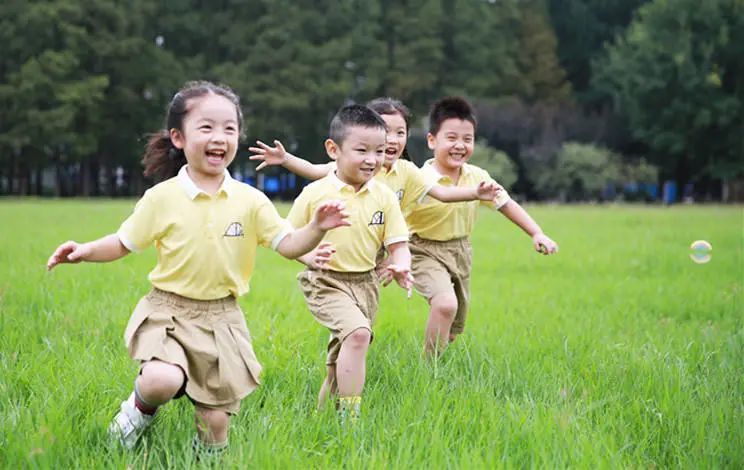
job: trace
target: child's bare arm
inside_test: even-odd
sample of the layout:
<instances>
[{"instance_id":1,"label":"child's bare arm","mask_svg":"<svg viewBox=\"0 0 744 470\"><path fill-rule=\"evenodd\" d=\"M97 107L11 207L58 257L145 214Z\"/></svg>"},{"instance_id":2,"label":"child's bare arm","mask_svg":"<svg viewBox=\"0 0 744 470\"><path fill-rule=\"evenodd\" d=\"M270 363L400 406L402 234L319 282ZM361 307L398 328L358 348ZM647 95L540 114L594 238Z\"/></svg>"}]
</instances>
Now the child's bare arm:
<instances>
[{"instance_id":1,"label":"child's bare arm","mask_svg":"<svg viewBox=\"0 0 744 470\"><path fill-rule=\"evenodd\" d=\"M302 177L312 180L317 180L327 175L331 170L331 163L321 164L313 164L308 161L287 152L280 141L274 140L274 148L260 141L256 142L257 146L248 149L255 154L249 157L250 160L260 160L261 162L256 169L259 171L267 166L281 165L288 170Z\"/></svg>"},{"instance_id":2,"label":"child's bare arm","mask_svg":"<svg viewBox=\"0 0 744 470\"><path fill-rule=\"evenodd\" d=\"M117 234L111 234L97 240L86 243L78 243L74 241L68 241L60 245L49 258L47 264L47 270L53 269L56 265L64 263L78 263L82 261L93 262L107 262L116 260L128 254L129 250L122 244Z\"/></svg>"},{"instance_id":3,"label":"child's bare arm","mask_svg":"<svg viewBox=\"0 0 744 470\"><path fill-rule=\"evenodd\" d=\"M428 194L434 198L442 202L457 202L477 200L489 201L493 201L503 189L500 185L490 182L485 181L474 187L462 187L435 185L429 190Z\"/></svg>"},{"instance_id":4,"label":"child's bare arm","mask_svg":"<svg viewBox=\"0 0 744 470\"><path fill-rule=\"evenodd\" d=\"M388 245L387 248L390 254L390 264L386 265L381 276L384 285L387 285L393 278L403 288L407 290L410 298L413 284L413 277L411 273L411 254L407 242L400 242Z\"/></svg>"},{"instance_id":5,"label":"child's bare arm","mask_svg":"<svg viewBox=\"0 0 744 470\"><path fill-rule=\"evenodd\" d=\"M541 228L534 220L517 202L510 200L499 209L503 215L504 215L517 225L532 238L535 250L546 255L552 254L558 251L558 244L544 234Z\"/></svg>"},{"instance_id":6,"label":"child's bare arm","mask_svg":"<svg viewBox=\"0 0 744 470\"><path fill-rule=\"evenodd\" d=\"M283 256L290 259L295 259L309 252L318 245L327 231L338 227L351 225L348 219L349 214L345 211L345 207L343 203L339 201L331 201L321 204L316 210L313 219L303 227L296 230L283 238L276 248L279 253Z\"/></svg>"}]
</instances>

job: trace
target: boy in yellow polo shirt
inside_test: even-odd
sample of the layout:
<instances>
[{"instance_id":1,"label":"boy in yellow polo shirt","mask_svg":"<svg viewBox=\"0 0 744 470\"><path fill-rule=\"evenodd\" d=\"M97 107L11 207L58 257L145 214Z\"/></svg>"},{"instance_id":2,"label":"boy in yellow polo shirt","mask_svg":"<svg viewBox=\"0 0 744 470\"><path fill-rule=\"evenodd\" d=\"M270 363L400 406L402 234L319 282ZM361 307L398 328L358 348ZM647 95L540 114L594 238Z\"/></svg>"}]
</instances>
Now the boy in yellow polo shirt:
<instances>
[{"instance_id":1,"label":"boy in yellow polo shirt","mask_svg":"<svg viewBox=\"0 0 744 470\"><path fill-rule=\"evenodd\" d=\"M407 245L408 231L395 195L388 187L373 180L383 161L386 142L386 122L376 113L365 106L351 105L341 109L332 120L325 146L328 155L337 161L337 169L306 187L296 200L288 216L289 222L296 227L306 224L316 207L329 200L339 200L345 204L351 225L328 231L323 239L326 247L331 246L335 253L321 268L311 253L298 259L308 266L298 277L307 304L317 321L331 331L327 360L327 375L319 395L319 405L323 404L330 394L338 394L341 415L353 420L358 417L365 378L365 357L373 335L371 330L377 309L379 292L377 279L374 271L376 256L382 245L390 252L391 264L385 269L403 288L410 289L412 282L410 271L411 256Z\"/></svg>"},{"instance_id":2,"label":"boy in yellow polo shirt","mask_svg":"<svg viewBox=\"0 0 744 470\"><path fill-rule=\"evenodd\" d=\"M509 198L508 194L502 190L493 202L481 202L477 201L445 204L426 196L405 215L412 235L410 241L415 289L429 301L430 312L425 334L425 353L430 357L436 354L463 332L469 303L472 252L469 237L472 232L480 203L498 210L532 237L535 249L545 255L556 253L558 245L541 231L540 227L519 204ZM469 187L484 181L494 182L486 171L467 163L474 149L476 120L472 107L464 98L448 97L435 103L430 113L430 127L426 142L435 156L421 167L429 178L444 186Z\"/></svg>"}]
</instances>

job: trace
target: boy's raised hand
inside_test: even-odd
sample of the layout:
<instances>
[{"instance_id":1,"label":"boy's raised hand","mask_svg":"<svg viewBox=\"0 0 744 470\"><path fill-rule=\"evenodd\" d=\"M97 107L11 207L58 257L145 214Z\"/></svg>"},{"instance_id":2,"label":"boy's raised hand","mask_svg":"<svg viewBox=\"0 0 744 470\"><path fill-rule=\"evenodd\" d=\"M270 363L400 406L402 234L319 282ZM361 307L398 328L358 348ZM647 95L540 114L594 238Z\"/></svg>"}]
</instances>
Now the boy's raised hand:
<instances>
[{"instance_id":1,"label":"boy's raised hand","mask_svg":"<svg viewBox=\"0 0 744 470\"><path fill-rule=\"evenodd\" d=\"M79 263L88 255L90 251L87 244L80 244L74 241L67 241L59 246L49 258L46 266L48 271L51 271L56 265L64 263Z\"/></svg>"},{"instance_id":2,"label":"boy's raised hand","mask_svg":"<svg viewBox=\"0 0 744 470\"><path fill-rule=\"evenodd\" d=\"M383 286L387 286L394 278L401 288L406 289L408 298L410 298L412 293L413 281L414 279L410 267L405 267L394 264L389 264L385 266L380 275Z\"/></svg>"},{"instance_id":3,"label":"boy's raised hand","mask_svg":"<svg viewBox=\"0 0 744 470\"><path fill-rule=\"evenodd\" d=\"M549 255L558 252L558 246L556 242L555 242L546 235L542 233L537 233L532 238L534 247L536 251L545 255Z\"/></svg>"},{"instance_id":4,"label":"boy's raised hand","mask_svg":"<svg viewBox=\"0 0 744 470\"><path fill-rule=\"evenodd\" d=\"M339 201L327 201L322 204L316 209L313 221L320 230L325 231L344 226L348 226L352 224L348 220L349 215L345 210L345 206L343 202Z\"/></svg>"},{"instance_id":5,"label":"boy's raised hand","mask_svg":"<svg viewBox=\"0 0 744 470\"><path fill-rule=\"evenodd\" d=\"M271 147L258 139L256 142L257 147L252 146L248 149L255 154L249 156L249 160L261 160L261 162L256 169L257 172L267 166L282 165L287 161L287 154L285 149L279 140L274 140L274 147Z\"/></svg>"},{"instance_id":6,"label":"boy's raised hand","mask_svg":"<svg viewBox=\"0 0 744 470\"><path fill-rule=\"evenodd\" d=\"M476 188L476 193L479 200L486 201L495 201L499 194L503 189L503 187L497 183L486 181L481 181Z\"/></svg>"}]
</instances>

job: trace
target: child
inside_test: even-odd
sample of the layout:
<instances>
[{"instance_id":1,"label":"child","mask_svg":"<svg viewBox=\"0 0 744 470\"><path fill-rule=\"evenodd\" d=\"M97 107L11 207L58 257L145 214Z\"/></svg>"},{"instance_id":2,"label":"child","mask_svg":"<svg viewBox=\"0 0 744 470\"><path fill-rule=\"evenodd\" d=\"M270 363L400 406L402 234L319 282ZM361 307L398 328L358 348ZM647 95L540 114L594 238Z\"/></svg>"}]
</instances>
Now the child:
<instances>
[{"instance_id":1,"label":"child","mask_svg":"<svg viewBox=\"0 0 744 470\"><path fill-rule=\"evenodd\" d=\"M477 216L479 203L444 204L430 198L425 198L410 210L406 218L412 235L410 240L416 290L426 298L431 306L425 336L425 352L430 358L463 332L470 297L471 247L469 239ZM428 146L435 156L423 165L422 170L441 185L466 187L482 181L492 181L487 172L467 163L474 149L476 120L472 106L463 98L449 97L435 103L430 114L430 128L427 137ZM539 226L522 207L502 191L495 202L485 203L495 208L530 235L536 250L546 255L556 253L558 245L541 231Z\"/></svg>"},{"instance_id":2,"label":"child","mask_svg":"<svg viewBox=\"0 0 744 470\"><path fill-rule=\"evenodd\" d=\"M309 267L298 276L307 305L317 321L331 331L327 357L327 375L319 394L319 405L323 404L330 394L339 396L338 402L342 418L354 420L358 417L365 378L365 356L372 338L371 329L378 306L378 285L374 271L376 254L383 244L389 250L391 262L385 269L403 288L410 289L412 282L410 275L410 254L407 244L408 232L394 193L373 178L383 162L386 136L386 124L378 114L364 106L352 105L341 109L331 121L329 137L325 142L326 151L337 163L335 171L305 187L291 209L287 219L295 226L306 224L314 210L325 201L339 199L345 202L352 226L329 231L324 238L327 256L319 262L316 255L308 254L299 259Z\"/></svg>"},{"instance_id":3,"label":"child","mask_svg":"<svg viewBox=\"0 0 744 470\"><path fill-rule=\"evenodd\" d=\"M410 160L399 159L407 156L406 146L411 115L407 107L399 101L392 98L378 98L366 104L369 108L381 115L387 126L387 133L384 162L376 178L393 190L397 197L404 214L418 201L427 195L444 202L453 202L477 200L494 200L502 188L493 182L475 182L472 187L464 187L442 186L433 181L427 181L425 177ZM294 173L311 180L316 180L326 175L335 168L336 163L314 164L286 152L281 142L274 140L275 147L271 147L260 141L256 141L258 146L248 148L255 154L248 158L252 160L261 160L257 171L269 165L281 165Z\"/></svg>"},{"instance_id":4,"label":"child","mask_svg":"<svg viewBox=\"0 0 744 470\"><path fill-rule=\"evenodd\" d=\"M175 95L167 110L166 129L150 137L143 159L145 174L167 179L146 191L118 232L89 243L66 242L59 246L47 261L49 271L61 263L112 261L154 244L158 252L158 263L149 276L153 289L138 304L126 328L125 339L131 357L142 364L132 394L124 401L108 430L125 448L132 448L161 405L184 394L194 403L197 429L194 446L199 453L217 454L227 447L229 417L239 411L240 400L257 388L261 367L254 354L244 316L235 298L247 292L257 245L271 247L287 258L296 258L314 248L327 230L349 224L340 202L321 203L300 230L292 231L264 194L231 178L226 169L235 157L243 125L239 99L229 88L206 82L189 82Z\"/></svg>"}]
</instances>

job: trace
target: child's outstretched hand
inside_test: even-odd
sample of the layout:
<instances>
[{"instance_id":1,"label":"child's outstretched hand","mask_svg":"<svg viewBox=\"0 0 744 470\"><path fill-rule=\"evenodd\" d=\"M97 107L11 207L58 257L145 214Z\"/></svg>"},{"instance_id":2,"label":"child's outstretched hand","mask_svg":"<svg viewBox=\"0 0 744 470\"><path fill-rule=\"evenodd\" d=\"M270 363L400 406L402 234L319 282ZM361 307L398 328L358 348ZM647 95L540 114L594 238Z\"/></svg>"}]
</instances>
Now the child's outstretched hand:
<instances>
[{"instance_id":1,"label":"child's outstretched hand","mask_svg":"<svg viewBox=\"0 0 744 470\"><path fill-rule=\"evenodd\" d=\"M256 142L257 147L249 146L249 150L255 154L249 156L249 160L260 160L261 162L256 169L257 172L267 166L282 165L287 161L287 153L281 142L278 140L274 140L274 147L271 147L258 139Z\"/></svg>"},{"instance_id":2,"label":"child's outstretched hand","mask_svg":"<svg viewBox=\"0 0 744 470\"><path fill-rule=\"evenodd\" d=\"M307 266L312 269L319 270L325 269L325 266L330 260L332 256L336 251L333 247L331 243L325 242L321 242L310 254L310 261Z\"/></svg>"},{"instance_id":3,"label":"child's outstretched hand","mask_svg":"<svg viewBox=\"0 0 744 470\"><path fill-rule=\"evenodd\" d=\"M67 241L59 246L49 258L47 264L47 270L50 271L57 265L63 263L78 263L84 260L84 258L88 255L90 251L87 244L80 244L74 241Z\"/></svg>"},{"instance_id":4,"label":"child's outstretched hand","mask_svg":"<svg viewBox=\"0 0 744 470\"><path fill-rule=\"evenodd\" d=\"M549 255L558 252L558 244L546 235L542 233L538 233L532 237L534 247L536 251L545 255Z\"/></svg>"},{"instance_id":5,"label":"child's outstretched hand","mask_svg":"<svg viewBox=\"0 0 744 470\"><path fill-rule=\"evenodd\" d=\"M380 275L383 286L389 285L393 278L403 288L407 290L407 295L409 299L412 293L413 281L414 279L410 267L404 267L394 264L389 264L385 266Z\"/></svg>"},{"instance_id":6,"label":"child's outstretched hand","mask_svg":"<svg viewBox=\"0 0 744 470\"><path fill-rule=\"evenodd\" d=\"M486 201L494 201L498 197L499 193L503 190L502 186L498 184L493 182L483 181L476 186L476 193L479 200Z\"/></svg>"},{"instance_id":7,"label":"child's outstretched hand","mask_svg":"<svg viewBox=\"0 0 744 470\"><path fill-rule=\"evenodd\" d=\"M348 221L349 214L345 210L345 205L340 201L329 201L322 204L316 209L313 221L319 229L325 231L344 226L348 226L352 224Z\"/></svg>"}]
</instances>

